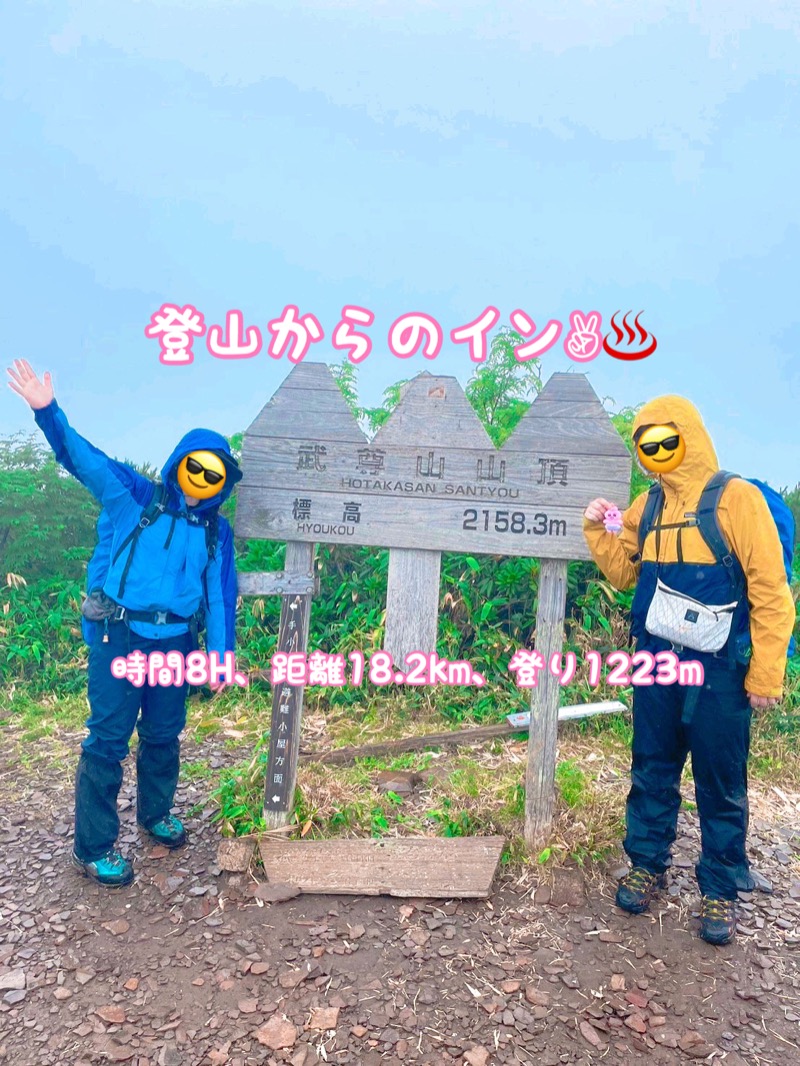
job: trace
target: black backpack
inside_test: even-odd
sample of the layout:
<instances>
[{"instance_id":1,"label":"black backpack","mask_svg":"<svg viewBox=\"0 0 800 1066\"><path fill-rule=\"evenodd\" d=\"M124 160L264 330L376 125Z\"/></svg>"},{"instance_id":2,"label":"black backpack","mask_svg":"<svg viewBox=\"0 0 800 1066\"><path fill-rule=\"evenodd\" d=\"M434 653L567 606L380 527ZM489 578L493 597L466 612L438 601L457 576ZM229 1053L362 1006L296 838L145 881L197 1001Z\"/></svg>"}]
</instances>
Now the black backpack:
<instances>
[{"instance_id":1,"label":"black backpack","mask_svg":"<svg viewBox=\"0 0 800 1066\"><path fill-rule=\"evenodd\" d=\"M717 518L717 506L724 487L731 478L738 476L725 471L717 471L709 480L702 491L696 512L687 512L687 521L662 525L659 521L664 503L664 493L660 482L656 481L649 489L638 528L638 553L631 561L640 562L646 537L654 528L657 534L661 529L697 527L703 539L712 552L717 563L723 563L729 571L733 570L738 562L729 550ZM684 562L678 541L678 562Z\"/></svg>"}]
</instances>

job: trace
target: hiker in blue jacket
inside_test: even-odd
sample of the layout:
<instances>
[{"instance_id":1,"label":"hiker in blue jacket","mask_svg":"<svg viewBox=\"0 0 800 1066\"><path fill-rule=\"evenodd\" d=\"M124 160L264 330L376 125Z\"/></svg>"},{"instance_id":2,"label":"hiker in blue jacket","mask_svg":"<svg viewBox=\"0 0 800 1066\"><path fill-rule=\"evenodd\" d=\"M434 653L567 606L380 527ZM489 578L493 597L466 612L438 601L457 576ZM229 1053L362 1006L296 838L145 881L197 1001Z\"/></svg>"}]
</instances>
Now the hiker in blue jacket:
<instances>
[{"instance_id":1,"label":"hiker in blue jacket","mask_svg":"<svg viewBox=\"0 0 800 1066\"><path fill-rule=\"evenodd\" d=\"M166 461L160 485L106 455L72 429L55 399L49 372L41 382L25 360L16 360L8 385L28 402L58 461L91 491L104 508L98 522L99 543L87 571L88 596L83 607L83 632L89 646L88 687L90 714L77 772L73 862L80 871L103 885L123 885L133 880L133 864L114 849L119 830L117 802L129 740L137 727L137 820L156 842L175 849L186 841L183 825L171 812L179 774L179 736L185 726L187 686L140 686L111 674L111 661L137 650L146 655L179 651L184 657L197 648L197 631L204 618L206 651L221 656L234 649L237 588L231 527L218 511L242 476L225 437L208 429L195 429L186 434Z\"/></svg>"}]
</instances>

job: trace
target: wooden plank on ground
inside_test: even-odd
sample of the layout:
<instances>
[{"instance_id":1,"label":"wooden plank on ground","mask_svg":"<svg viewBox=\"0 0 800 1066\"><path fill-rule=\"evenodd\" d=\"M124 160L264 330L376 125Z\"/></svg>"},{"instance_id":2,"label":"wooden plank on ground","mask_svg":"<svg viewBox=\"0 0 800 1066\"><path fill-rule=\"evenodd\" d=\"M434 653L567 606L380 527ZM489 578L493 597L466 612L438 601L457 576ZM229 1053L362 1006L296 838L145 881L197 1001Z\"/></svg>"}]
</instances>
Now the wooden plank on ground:
<instances>
[{"instance_id":1,"label":"wooden plank on ground","mask_svg":"<svg viewBox=\"0 0 800 1066\"><path fill-rule=\"evenodd\" d=\"M218 847L217 858L218 865L224 870L230 872L246 872L254 855L256 844L256 837L252 835L221 840Z\"/></svg>"},{"instance_id":2,"label":"wooden plank on ground","mask_svg":"<svg viewBox=\"0 0 800 1066\"><path fill-rule=\"evenodd\" d=\"M529 725L505 722L433 734L426 734L361 746L349 746L318 753L305 752L300 755L300 762L314 762L335 765L349 764L359 758L374 758L412 751L421 751L428 747L469 745L478 744L493 738L528 732ZM627 711L626 705L617 700L566 706L558 710L558 722L565 721L607 713L623 713Z\"/></svg>"},{"instance_id":3,"label":"wooden plank on ground","mask_svg":"<svg viewBox=\"0 0 800 1066\"><path fill-rule=\"evenodd\" d=\"M470 745L500 736L506 736L526 731L523 727L513 727L507 721L491 725L432 734L427 734L362 746L343 747L320 753L302 753L301 762L316 762L334 765L341 765L353 762L358 758L376 758L411 751L423 750L428 747Z\"/></svg>"},{"instance_id":4,"label":"wooden plank on ground","mask_svg":"<svg viewBox=\"0 0 800 1066\"><path fill-rule=\"evenodd\" d=\"M339 839L335 840L286 842L263 837L258 844L268 880L298 886L302 891L326 894L383 895L411 898L488 898L505 842L503 837L478 837L436 838Z\"/></svg>"}]
</instances>

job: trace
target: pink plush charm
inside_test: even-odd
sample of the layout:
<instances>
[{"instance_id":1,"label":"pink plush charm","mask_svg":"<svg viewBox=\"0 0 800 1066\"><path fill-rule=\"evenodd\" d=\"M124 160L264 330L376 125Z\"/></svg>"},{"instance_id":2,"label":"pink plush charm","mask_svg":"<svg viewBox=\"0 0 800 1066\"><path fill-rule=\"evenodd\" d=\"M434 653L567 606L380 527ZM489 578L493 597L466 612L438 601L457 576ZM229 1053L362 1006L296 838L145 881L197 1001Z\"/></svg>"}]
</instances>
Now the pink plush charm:
<instances>
[{"instance_id":1,"label":"pink plush charm","mask_svg":"<svg viewBox=\"0 0 800 1066\"><path fill-rule=\"evenodd\" d=\"M604 518L604 526L607 532L615 534L619 534L622 529L622 515L617 507L613 507L605 511Z\"/></svg>"}]
</instances>

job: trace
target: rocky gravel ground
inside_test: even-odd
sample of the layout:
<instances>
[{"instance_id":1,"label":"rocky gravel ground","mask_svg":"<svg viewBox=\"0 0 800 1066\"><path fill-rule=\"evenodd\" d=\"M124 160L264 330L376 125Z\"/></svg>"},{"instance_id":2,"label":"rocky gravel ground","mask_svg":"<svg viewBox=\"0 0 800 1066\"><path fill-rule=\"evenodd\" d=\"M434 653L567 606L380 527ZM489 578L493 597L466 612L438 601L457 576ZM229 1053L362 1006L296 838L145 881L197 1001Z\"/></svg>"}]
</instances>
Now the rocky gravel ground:
<instances>
[{"instance_id":1,"label":"rocky gravel ground","mask_svg":"<svg viewBox=\"0 0 800 1066\"><path fill-rule=\"evenodd\" d=\"M490 901L428 901L302 895L274 903L254 874L225 874L216 863L218 836L209 809L189 821L190 844L174 854L141 839L135 824L134 781L127 779L122 798L122 847L136 858L137 881L127 889L103 890L70 869L72 783L68 775L27 777L7 756L0 778L0 1063L28 1066L124 1062L140 1066L249 1066L253 1064L379 1063L558 1064L719 1061L731 1066L800 1063L800 819L798 797L774 790L753 793L751 848L757 869L774 882L775 894L743 894L739 938L729 947L713 949L696 938L696 888L691 867L700 841L695 816L683 812L670 886L650 915L634 918L613 907L613 869L585 875L574 869L501 876ZM203 798L203 784L184 784L178 797L184 810ZM214 762L232 758L221 746Z\"/></svg>"}]
</instances>

